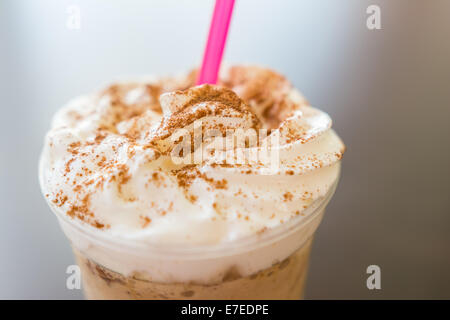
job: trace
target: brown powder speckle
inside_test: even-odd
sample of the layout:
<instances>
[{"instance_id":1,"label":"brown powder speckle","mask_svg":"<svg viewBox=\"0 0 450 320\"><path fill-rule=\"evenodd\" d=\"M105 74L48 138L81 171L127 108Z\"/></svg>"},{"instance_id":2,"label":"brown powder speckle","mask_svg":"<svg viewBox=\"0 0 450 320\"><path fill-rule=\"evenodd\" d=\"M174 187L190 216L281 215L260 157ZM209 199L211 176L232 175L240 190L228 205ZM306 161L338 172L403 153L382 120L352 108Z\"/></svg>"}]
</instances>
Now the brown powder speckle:
<instances>
[{"instance_id":1,"label":"brown powder speckle","mask_svg":"<svg viewBox=\"0 0 450 320\"><path fill-rule=\"evenodd\" d=\"M288 201L292 201L293 197L293 195L289 192L287 192L283 194L283 197L285 202Z\"/></svg>"},{"instance_id":2,"label":"brown powder speckle","mask_svg":"<svg viewBox=\"0 0 450 320\"><path fill-rule=\"evenodd\" d=\"M73 161L75 161L75 158L72 158L68 160L65 165L65 172L68 173L72 170L71 169L70 167Z\"/></svg>"},{"instance_id":3,"label":"brown powder speckle","mask_svg":"<svg viewBox=\"0 0 450 320\"><path fill-rule=\"evenodd\" d=\"M77 204L72 205L68 211L67 210L67 215L72 218L76 218L93 226L99 229L106 229L110 227L109 225L106 225L97 220L94 215L90 209L90 197L91 196L87 195Z\"/></svg>"},{"instance_id":4,"label":"brown powder speckle","mask_svg":"<svg viewBox=\"0 0 450 320\"><path fill-rule=\"evenodd\" d=\"M142 221L141 226L142 224L142 228L144 228L148 226L151 222L152 221L149 217L145 216L143 216L141 215L140 217Z\"/></svg>"}]
</instances>

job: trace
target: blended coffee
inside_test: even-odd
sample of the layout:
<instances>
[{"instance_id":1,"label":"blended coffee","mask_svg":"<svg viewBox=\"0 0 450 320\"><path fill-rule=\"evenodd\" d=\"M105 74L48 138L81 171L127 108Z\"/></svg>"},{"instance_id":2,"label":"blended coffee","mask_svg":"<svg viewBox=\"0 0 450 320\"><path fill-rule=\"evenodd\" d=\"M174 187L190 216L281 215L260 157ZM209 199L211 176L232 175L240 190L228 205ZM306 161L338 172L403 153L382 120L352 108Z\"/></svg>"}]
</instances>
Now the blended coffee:
<instances>
[{"instance_id":1,"label":"blended coffee","mask_svg":"<svg viewBox=\"0 0 450 320\"><path fill-rule=\"evenodd\" d=\"M312 239L339 179L340 161L345 149L343 143L331 128L331 119L327 114L310 106L300 93L282 76L270 70L254 66L233 66L224 70L217 85L194 86L195 72L180 77L139 80L115 83L96 93L75 99L60 110L54 117L51 129L47 135L40 165L40 180L43 193L69 239L82 272L83 285L86 297L93 299L298 299L302 297Z\"/></svg>"}]
</instances>

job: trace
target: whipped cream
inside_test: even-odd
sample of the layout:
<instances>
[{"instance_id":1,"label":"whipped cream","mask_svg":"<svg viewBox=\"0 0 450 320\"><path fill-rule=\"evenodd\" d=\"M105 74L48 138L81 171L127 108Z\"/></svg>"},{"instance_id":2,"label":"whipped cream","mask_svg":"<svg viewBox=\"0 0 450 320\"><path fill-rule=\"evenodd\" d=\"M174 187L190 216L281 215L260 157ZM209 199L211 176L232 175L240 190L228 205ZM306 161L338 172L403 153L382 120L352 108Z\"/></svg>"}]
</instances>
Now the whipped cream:
<instances>
[{"instance_id":1,"label":"whipped cream","mask_svg":"<svg viewBox=\"0 0 450 320\"><path fill-rule=\"evenodd\" d=\"M154 246L159 244L181 246L214 245L230 243L250 237L261 237L267 232L294 219L308 219L308 208L328 194L338 179L340 160L345 149L343 143L331 128L331 119L327 114L310 106L300 93L282 76L272 71L258 67L237 66L226 69L217 87L208 85L193 87L193 73L183 77L148 81L137 81L114 84L99 92L75 99L60 110L54 117L51 128L46 137L40 168L41 187L50 206L64 222L70 221L80 229L112 239ZM243 129L265 130L267 134L261 143L255 146L239 148L276 152L277 165L268 170L266 163L260 162L232 164L222 162L231 150L225 146L222 135L207 140L208 147L221 145L219 155L206 152L206 147L188 149L194 154L202 148L202 161L189 164L174 162L173 153L179 139L178 130L194 134L196 121L201 121L202 129L215 129L221 131ZM242 272L246 275L283 258L296 249L287 246L277 254L266 254L267 258ZM138 262L129 263L129 269L109 259L106 263L97 251L99 260L124 273L132 272ZM158 278L154 271L152 275L160 281L186 281L186 272ZM165 264L165 270L172 270Z\"/></svg>"}]
</instances>

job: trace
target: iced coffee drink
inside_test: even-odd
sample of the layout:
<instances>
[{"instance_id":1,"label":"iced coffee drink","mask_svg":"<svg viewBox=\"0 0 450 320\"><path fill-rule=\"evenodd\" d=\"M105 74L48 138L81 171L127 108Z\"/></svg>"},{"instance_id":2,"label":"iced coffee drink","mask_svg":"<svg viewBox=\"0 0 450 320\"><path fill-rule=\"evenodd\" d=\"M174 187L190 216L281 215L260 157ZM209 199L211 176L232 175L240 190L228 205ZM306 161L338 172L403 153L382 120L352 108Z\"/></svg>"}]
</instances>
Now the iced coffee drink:
<instances>
[{"instance_id":1,"label":"iced coffee drink","mask_svg":"<svg viewBox=\"0 0 450 320\"><path fill-rule=\"evenodd\" d=\"M331 120L327 114L311 106L287 79L273 71L253 66L233 66L224 70L217 85L194 86L195 71L178 77L141 79L115 83L93 94L80 97L70 102L56 114L46 138L40 165L40 179L42 191L70 241L82 274L85 296L90 299L298 299L302 297L312 239L339 179L340 163L345 147L331 127Z\"/></svg>"}]
</instances>

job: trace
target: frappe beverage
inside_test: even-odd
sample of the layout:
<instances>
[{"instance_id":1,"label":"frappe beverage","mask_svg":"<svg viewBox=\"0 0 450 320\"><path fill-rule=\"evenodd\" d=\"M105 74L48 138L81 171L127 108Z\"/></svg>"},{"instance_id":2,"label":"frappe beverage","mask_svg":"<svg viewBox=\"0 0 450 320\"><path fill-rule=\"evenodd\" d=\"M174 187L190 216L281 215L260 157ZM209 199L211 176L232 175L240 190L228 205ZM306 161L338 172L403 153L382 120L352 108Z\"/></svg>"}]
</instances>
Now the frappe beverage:
<instances>
[{"instance_id":1,"label":"frappe beverage","mask_svg":"<svg viewBox=\"0 0 450 320\"><path fill-rule=\"evenodd\" d=\"M327 114L310 106L298 91L282 76L273 71L255 66L231 66L222 72L218 85L194 86L195 72L178 77L141 79L115 83L95 93L77 98L58 111L47 134L40 164L40 180L43 193L71 244L81 270L85 297L92 299L298 299L302 297L312 239L338 181L341 158L346 147L331 128L331 120Z\"/></svg>"}]
</instances>

